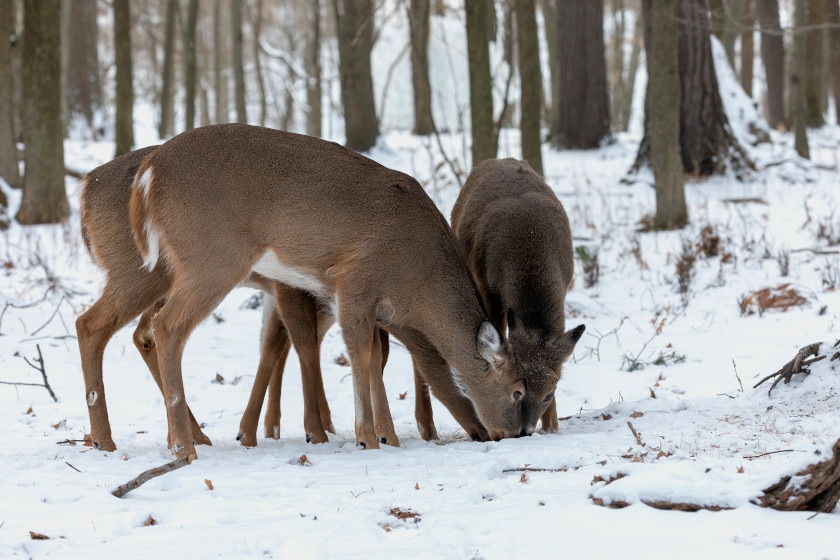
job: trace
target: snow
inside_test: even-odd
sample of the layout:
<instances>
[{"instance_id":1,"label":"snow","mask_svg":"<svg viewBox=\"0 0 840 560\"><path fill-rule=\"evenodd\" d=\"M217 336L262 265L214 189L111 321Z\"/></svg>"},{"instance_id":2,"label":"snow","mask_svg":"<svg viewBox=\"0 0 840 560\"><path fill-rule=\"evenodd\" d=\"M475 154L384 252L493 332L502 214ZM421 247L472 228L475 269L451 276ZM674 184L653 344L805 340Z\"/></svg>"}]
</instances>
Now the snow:
<instances>
[{"instance_id":1,"label":"snow","mask_svg":"<svg viewBox=\"0 0 840 560\"><path fill-rule=\"evenodd\" d=\"M0 558L42 557L431 558L520 558L542 553L582 558L840 558L838 514L781 513L751 503L769 485L824 457L840 435L838 363L826 360L772 390L751 385L789 361L804 344L838 339L840 265L824 233L838 227L838 127L809 131L814 164L795 158L791 136L771 131L772 143L748 148L758 169L749 183L723 177L686 185L691 224L684 231L640 233L638 221L654 211L654 194L644 173L622 183L635 155L639 134L619 134L615 143L593 152L543 150L547 180L567 209L576 243L597 251L601 277L586 288L580 266L567 302L567 323L587 325L557 389L560 432L487 443L473 443L443 407L433 402L440 441L423 442L415 426L412 369L407 351L394 342L384 376L400 447L365 451L354 446L352 386L349 369L334 360L345 351L338 326L328 332L322 347L323 377L337 432L325 445L304 442L299 366L292 353L286 366L280 441L259 437L259 446L244 449L235 440L257 363L261 311L242 304L255 292L235 289L189 339L184 357L186 398L214 445L198 447L198 461L153 480L119 500L110 491L141 472L169 461L163 399L131 342L134 324L117 333L106 350L104 368L116 453L63 442L82 439L89 426L73 320L98 297L104 277L89 261L80 238L75 182L67 182L73 214L66 226L11 227L0 239L0 382L41 383L40 374L28 365L40 348L57 403L43 387L0 385L0 422L7 431L0 462ZM430 142L395 129L385 134L370 157L416 176L447 217L459 188ZM711 226L721 240L718 255L698 258L688 294L678 294L675 267L684 238L696 243L704 226ZM738 303L750 292L787 283L808 300L802 305L743 316ZM113 144L68 140L65 151L69 168L88 169L111 158ZM642 503L657 499L733 508L693 513L656 510ZM137 136L154 144L154 118L140 105ZM499 156L519 156L518 135L507 129ZM744 133L746 119L725 100L736 133ZM630 503L623 510L597 506L591 498ZM445 146L458 151L461 137L444 136ZM780 253L790 256L789 275L782 276ZM6 189L14 212L21 193ZM50 538L33 541L30 531ZM625 475L609 485L599 481Z\"/></svg>"}]
</instances>

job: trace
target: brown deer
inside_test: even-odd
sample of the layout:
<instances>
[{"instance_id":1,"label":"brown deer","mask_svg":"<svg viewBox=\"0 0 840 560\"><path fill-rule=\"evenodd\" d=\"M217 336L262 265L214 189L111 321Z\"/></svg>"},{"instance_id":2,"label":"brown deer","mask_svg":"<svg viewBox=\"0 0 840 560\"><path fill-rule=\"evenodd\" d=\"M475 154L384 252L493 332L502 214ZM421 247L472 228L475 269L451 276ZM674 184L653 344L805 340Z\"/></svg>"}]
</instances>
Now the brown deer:
<instances>
[{"instance_id":1,"label":"brown deer","mask_svg":"<svg viewBox=\"0 0 840 560\"><path fill-rule=\"evenodd\" d=\"M157 355L149 321L171 286L171 276L163 265L150 271L144 268L128 223L128 202L134 175L143 158L157 147L151 146L119 157L88 173L80 183L82 235L86 248L96 264L107 273L106 285L100 299L77 320L77 332L86 384L90 413L92 441L97 448L110 451L116 447L112 439L105 401L102 368L103 351L114 333L143 311L133 339L156 382L161 388ZM256 432L259 414L268 385L270 402L265 415L265 437L279 438L280 392L283 371L290 346L289 334L275 306L275 282L252 273L244 284L266 292L261 349L261 358L251 396L240 424L238 439L242 445L252 446L257 444ZM319 369L301 371L315 378L317 399L314 403L307 403L319 416L324 429L334 432ZM417 416L421 433L428 439L437 437L429 413L425 417ZM317 344L334 321L331 316L322 313L317 316ZM314 300L309 294L292 294L286 297L286 305L310 306ZM191 427L195 442L210 444L191 412ZM387 360L388 338L384 331L380 334L383 350L382 367ZM326 441L326 436L307 434L307 440ZM308 356L311 352L304 349L300 354ZM425 406L418 404L418 410L425 411ZM428 403L428 388L424 397Z\"/></svg>"},{"instance_id":2,"label":"brown deer","mask_svg":"<svg viewBox=\"0 0 840 560\"><path fill-rule=\"evenodd\" d=\"M237 285L254 272L315 296L321 304L329 306L341 327L352 366L356 416L356 441L362 448L377 448L379 443L398 444L382 382L380 326L425 350L416 364L424 380L471 435L484 439L516 436L529 432L522 418L521 403L526 390L506 352L506 342L487 319L447 222L416 180L336 144L311 137L240 124L226 124L195 129L176 136L146 157L137 172L129 205L129 217L137 245L149 270L162 258L173 279L165 303L152 320L173 452L179 458L195 459L181 372L182 350L191 331ZM436 352L440 361L427 358Z\"/></svg>"},{"instance_id":3,"label":"brown deer","mask_svg":"<svg viewBox=\"0 0 840 560\"><path fill-rule=\"evenodd\" d=\"M544 431L559 430L554 392L561 375L562 364L567 360L585 329L582 324L566 332L564 302L574 273L573 250L569 220L561 203L542 179L527 163L513 159L485 160L471 171L453 208L451 219L452 228L461 245L468 265L484 302L489 318L501 333L508 333L508 341L526 390L521 402L522 420L527 432L533 432L540 417Z\"/></svg>"}]
</instances>

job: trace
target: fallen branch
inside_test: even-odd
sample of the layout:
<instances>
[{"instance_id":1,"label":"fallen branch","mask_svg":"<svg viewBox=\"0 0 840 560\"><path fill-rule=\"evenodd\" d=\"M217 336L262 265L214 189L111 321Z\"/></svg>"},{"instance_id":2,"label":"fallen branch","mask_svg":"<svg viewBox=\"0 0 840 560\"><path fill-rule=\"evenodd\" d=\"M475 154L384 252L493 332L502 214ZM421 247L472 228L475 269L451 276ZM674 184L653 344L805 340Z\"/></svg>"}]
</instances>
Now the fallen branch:
<instances>
[{"instance_id":1,"label":"fallen branch","mask_svg":"<svg viewBox=\"0 0 840 560\"><path fill-rule=\"evenodd\" d=\"M190 464L189 459L177 459L161 466L146 470L136 477L116 488L111 494L116 497L120 498L144 484L152 479Z\"/></svg>"},{"instance_id":2,"label":"fallen branch","mask_svg":"<svg viewBox=\"0 0 840 560\"><path fill-rule=\"evenodd\" d=\"M825 358L825 355L819 355L819 351L821 343L817 342L801 348L795 357L776 372L765 377L753 386L754 389L770 379L776 378L768 392L768 396L780 381L784 380L786 385L790 382L793 375L801 373L806 374L810 374L810 370L808 366ZM807 358L812 355L817 357L810 359ZM840 341L834 345L836 346Z\"/></svg>"},{"instance_id":3,"label":"fallen branch","mask_svg":"<svg viewBox=\"0 0 840 560\"><path fill-rule=\"evenodd\" d=\"M35 344L38 352L38 358L34 359L34 360L38 365L33 364L30 360L23 356L24 361L33 368L40 372L44 383L11 382L0 381L0 384L19 386L28 386L45 387L55 402L58 402L57 397L49 383L45 369L41 350L39 345Z\"/></svg>"}]
</instances>

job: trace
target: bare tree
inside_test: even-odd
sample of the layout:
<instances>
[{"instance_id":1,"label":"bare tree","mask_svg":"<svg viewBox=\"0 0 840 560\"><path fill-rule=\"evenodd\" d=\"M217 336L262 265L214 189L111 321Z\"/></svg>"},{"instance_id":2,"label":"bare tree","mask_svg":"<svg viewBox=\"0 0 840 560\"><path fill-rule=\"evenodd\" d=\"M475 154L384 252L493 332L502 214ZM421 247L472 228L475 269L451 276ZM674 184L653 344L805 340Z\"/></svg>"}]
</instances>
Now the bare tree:
<instances>
[{"instance_id":1,"label":"bare tree","mask_svg":"<svg viewBox=\"0 0 840 560\"><path fill-rule=\"evenodd\" d=\"M599 147L604 140L610 137L610 121L606 74L605 50L603 28L603 2L584 0L565 0L558 2L558 43L560 79L560 92L558 121L552 143L557 149L591 149Z\"/></svg>"},{"instance_id":2,"label":"bare tree","mask_svg":"<svg viewBox=\"0 0 840 560\"><path fill-rule=\"evenodd\" d=\"M235 93L235 100L237 119L237 123L247 123L247 115L245 99L246 98L244 73L243 50L242 11L242 0L232 0L231 7L231 18L233 45L233 65L235 85L234 89Z\"/></svg>"},{"instance_id":3,"label":"bare tree","mask_svg":"<svg viewBox=\"0 0 840 560\"><path fill-rule=\"evenodd\" d=\"M320 55L321 29L321 0L307 0L303 2L307 24L306 29L304 64L307 76L307 135L322 137L322 89Z\"/></svg>"},{"instance_id":4,"label":"bare tree","mask_svg":"<svg viewBox=\"0 0 840 560\"><path fill-rule=\"evenodd\" d=\"M824 125L825 99L826 89L824 83L823 76L825 53L824 45L825 31L825 0L807 0L805 7L807 12L806 27L793 30L797 33L804 33L805 39L804 52L808 54L803 59L804 64L803 89L805 104L806 127L819 127Z\"/></svg>"},{"instance_id":5,"label":"bare tree","mask_svg":"<svg viewBox=\"0 0 840 560\"><path fill-rule=\"evenodd\" d=\"M472 147L472 167L487 159L496 158L497 142L493 125L493 104L487 26L488 11L486 2L479 0L466 1L466 28L468 53Z\"/></svg>"},{"instance_id":6,"label":"bare tree","mask_svg":"<svg viewBox=\"0 0 840 560\"><path fill-rule=\"evenodd\" d=\"M23 78L25 165L22 203L16 218L23 225L60 222L68 216L69 210L64 181L64 161L60 77L61 70L60 35L61 0L24 0Z\"/></svg>"},{"instance_id":7,"label":"bare tree","mask_svg":"<svg viewBox=\"0 0 840 560\"><path fill-rule=\"evenodd\" d=\"M678 67L679 28L677 24L679 0L642 0L645 21L651 28L649 45L647 49L649 59L648 66L650 74L648 82L645 102L650 138L650 155L656 190L656 212L653 226L658 229L672 229L684 227L688 220L683 181L683 168L679 150L680 120L680 79Z\"/></svg>"},{"instance_id":8,"label":"bare tree","mask_svg":"<svg viewBox=\"0 0 840 560\"><path fill-rule=\"evenodd\" d=\"M778 129L785 127L784 81L785 77L785 51L782 33L780 25L778 0L755 0L755 6L756 18L759 23L761 31L761 57L765 72L767 92L767 99L765 115L771 128Z\"/></svg>"},{"instance_id":9,"label":"bare tree","mask_svg":"<svg viewBox=\"0 0 840 560\"><path fill-rule=\"evenodd\" d=\"M185 112L185 128L189 130L195 127L195 112L197 69L196 46L196 33L198 13L198 0L189 0L188 2L186 23L184 27L183 53L184 63Z\"/></svg>"},{"instance_id":10,"label":"bare tree","mask_svg":"<svg viewBox=\"0 0 840 560\"><path fill-rule=\"evenodd\" d=\"M98 29L96 15L97 6L95 2L75 1L64 0L62 12L62 52L63 56L62 73L64 97L66 104L65 129L77 116L83 118L89 132L89 137L96 138L100 135L94 129L94 113L101 109L102 97L99 75L99 62L97 46Z\"/></svg>"},{"instance_id":11,"label":"bare tree","mask_svg":"<svg viewBox=\"0 0 840 560\"><path fill-rule=\"evenodd\" d=\"M810 158L808 141L806 131L808 120L807 108L804 87L804 74L806 70L806 35L805 30L808 20L807 10L809 0L794 0L794 31L792 61L792 67L790 73L790 92L792 112L792 127L794 131L794 145L797 152L802 158Z\"/></svg>"},{"instance_id":12,"label":"bare tree","mask_svg":"<svg viewBox=\"0 0 840 560\"><path fill-rule=\"evenodd\" d=\"M722 173L729 168L740 176L754 166L732 133L727 117L724 111L712 57L709 33L708 8L706 0L679 0L679 45L678 49L680 85L680 149L684 172L701 177ZM633 170L649 163L650 154L649 127L650 114L646 110L645 121L645 134L640 144ZM645 23L645 44L651 44L651 28Z\"/></svg>"},{"instance_id":13,"label":"bare tree","mask_svg":"<svg viewBox=\"0 0 840 560\"><path fill-rule=\"evenodd\" d=\"M622 0L612 0L611 5L613 24L612 52L608 64L610 79L610 112L613 129L619 131L626 131L629 124L634 94L634 87L640 61L643 39L641 17L637 16L633 18L634 24L632 35L631 52L628 64L625 66L624 56L626 29L626 19L625 14L629 11Z\"/></svg>"},{"instance_id":14,"label":"bare tree","mask_svg":"<svg viewBox=\"0 0 840 560\"><path fill-rule=\"evenodd\" d=\"M556 127L559 119L557 113L559 106L560 89L559 80L559 57L557 49L557 21L556 6L557 0L540 0L539 3L543 16L547 44L549 45L548 51L549 83L550 99L546 104L547 114L546 118L549 126L549 135L553 138L556 134Z\"/></svg>"},{"instance_id":15,"label":"bare tree","mask_svg":"<svg viewBox=\"0 0 840 560\"><path fill-rule=\"evenodd\" d=\"M178 0L167 0L166 9L164 38L163 71L161 94L160 99L161 107L158 134L160 138L171 137L174 133L174 114L175 50L176 38L175 27L178 14Z\"/></svg>"},{"instance_id":16,"label":"bare tree","mask_svg":"<svg viewBox=\"0 0 840 560\"><path fill-rule=\"evenodd\" d=\"M379 129L374 98L370 60L373 43L373 4L371 0L332 0L336 20L340 62L339 67L342 104L344 112L346 143L347 147L359 151L366 151L373 147L379 134Z\"/></svg>"},{"instance_id":17,"label":"bare tree","mask_svg":"<svg viewBox=\"0 0 840 560\"><path fill-rule=\"evenodd\" d=\"M0 0L0 175L11 187L21 187L21 178L19 172L18 157L16 144L14 91L15 75L12 68L12 51L17 44L15 10L15 0ZM7 202L4 194L0 190L0 221L5 213L5 209Z\"/></svg>"},{"instance_id":18,"label":"bare tree","mask_svg":"<svg viewBox=\"0 0 840 560\"><path fill-rule=\"evenodd\" d=\"M224 31L229 28L225 25L226 17L230 13L222 10L222 6L229 4L221 0L215 0L213 16L213 69L215 100L215 123L225 123L229 121L228 108L228 83L227 70L229 65L228 58L229 45L227 40L228 34Z\"/></svg>"},{"instance_id":19,"label":"bare tree","mask_svg":"<svg viewBox=\"0 0 840 560\"><path fill-rule=\"evenodd\" d=\"M522 152L522 158L529 163L536 172L542 175L543 169L541 151L541 103L542 81L536 18L536 8L534 0L514 0L515 4L516 32L521 92L520 99L520 121Z\"/></svg>"},{"instance_id":20,"label":"bare tree","mask_svg":"<svg viewBox=\"0 0 840 560\"><path fill-rule=\"evenodd\" d=\"M259 92L260 108L260 113L259 122L260 126L265 126L267 115L267 101L265 81L263 74L263 69L261 61L261 50L260 45L263 20L263 4L262 0L255 0L253 10L250 9L249 4L245 5L252 32L252 38L253 58ZM291 107L285 112L290 121ZM286 125L282 128L288 129Z\"/></svg>"},{"instance_id":21,"label":"bare tree","mask_svg":"<svg viewBox=\"0 0 840 560\"><path fill-rule=\"evenodd\" d=\"M828 30L829 36L829 74L832 78L832 82L831 87L833 91L833 97L835 105L835 116L837 123L840 123L840 2L837 0L827 0L827 18L832 27Z\"/></svg>"},{"instance_id":22,"label":"bare tree","mask_svg":"<svg viewBox=\"0 0 840 560\"><path fill-rule=\"evenodd\" d=\"M753 72L755 51L754 50L754 34L755 12L753 4L753 0L744 0L743 25L743 31L741 37L741 61L740 78L742 87L748 96L752 97L753 87Z\"/></svg>"},{"instance_id":23,"label":"bare tree","mask_svg":"<svg viewBox=\"0 0 840 560\"><path fill-rule=\"evenodd\" d=\"M410 0L409 13L411 48L412 76L414 99L414 133L420 135L427 135L434 132L434 124L432 118L432 102L428 60L428 46L430 30L430 7L429 0Z\"/></svg>"},{"instance_id":24,"label":"bare tree","mask_svg":"<svg viewBox=\"0 0 840 560\"><path fill-rule=\"evenodd\" d=\"M119 156L132 150L134 143L133 118L133 105L134 99L132 71L131 36L130 35L131 27L130 4L129 0L114 0L113 5L114 29L114 40L116 75L116 120L115 127L116 147L115 156Z\"/></svg>"}]
</instances>

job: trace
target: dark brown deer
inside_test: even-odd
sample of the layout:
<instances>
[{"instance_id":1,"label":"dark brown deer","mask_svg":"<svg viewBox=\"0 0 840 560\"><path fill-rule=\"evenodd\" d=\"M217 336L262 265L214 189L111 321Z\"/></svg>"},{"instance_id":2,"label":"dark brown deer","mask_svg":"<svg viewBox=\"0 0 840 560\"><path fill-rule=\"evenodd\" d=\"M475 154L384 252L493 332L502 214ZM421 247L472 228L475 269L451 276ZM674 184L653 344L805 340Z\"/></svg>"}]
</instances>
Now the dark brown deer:
<instances>
[{"instance_id":1,"label":"dark brown deer","mask_svg":"<svg viewBox=\"0 0 840 560\"><path fill-rule=\"evenodd\" d=\"M382 385L380 327L429 347L441 357L440 363L427 360L418 368L424 380L470 434L494 439L529 433L520 408L526 390L512 363L505 357L506 343L486 317L446 220L416 181L338 145L315 138L240 124L201 127L178 135L145 158L136 176L129 205L130 223L146 266L153 270L161 256L172 275L172 286L162 307L152 320L173 451L178 458L195 459L181 372L183 348L190 333L233 288L254 272L315 296L321 304L331 307L341 328L352 366L356 414L355 428L357 444L369 448L398 443Z\"/></svg>"},{"instance_id":2,"label":"dark brown deer","mask_svg":"<svg viewBox=\"0 0 840 560\"><path fill-rule=\"evenodd\" d=\"M513 360L517 365L525 390L521 402L522 419L526 432L533 432L540 417L544 431L555 431L559 429L554 392L561 375L562 364L567 360L585 329L582 324L566 332L564 303L574 272L573 250L569 220L561 203L542 179L527 163L513 159L485 160L472 170L453 208L451 223L482 297L489 317L500 332L507 333Z\"/></svg>"},{"instance_id":3,"label":"dark brown deer","mask_svg":"<svg viewBox=\"0 0 840 560\"><path fill-rule=\"evenodd\" d=\"M98 449L115 450L105 403L102 364L104 349L114 333L143 311L133 338L135 343L159 388L160 378L154 339L150 326L151 315L163 304L163 296L171 286L171 277L163 265L151 271L144 268L128 223L128 202L134 175L143 158L157 147L152 146L118 157L87 174L80 183L83 242L95 263L107 273L106 285L99 300L77 320L77 331L89 405L92 441ZM252 273L244 284L266 292L261 348L261 357L250 399L242 418L238 439L242 445L257 445L256 433L259 414L269 385L269 403L265 417L265 436L276 439L280 437L280 391L285 363L291 344L289 334L275 306L275 282ZM307 403L318 415L324 429L334 433L329 407L325 397L319 366L301 372L315 378L317 398L315 403ZM285 305L300 306L308 310L315 300L307 294L284 291ZM426 439L437 437L430 414L418 415L418 426ZM317 344L335 320L330 316L321 312L317 317ZM190 412L191 428L195 442L210 443ZM388 339L383 330L380 334L383 350L382 367L387 360ZM308 441L326 441L324 434L307 434ZM428 402L428 387L424 393L418 392ZM311 352L304 348L301 353L308 356ZM422 402L417 410L426 411Z\"/></svg>"}]
</instances>

